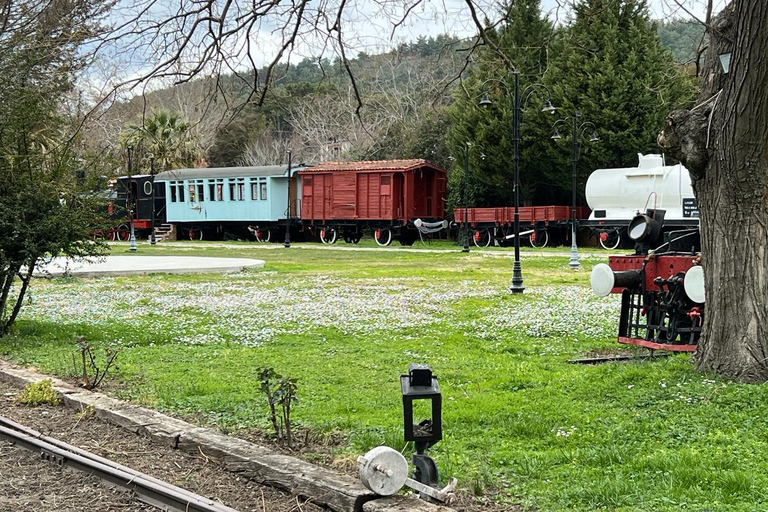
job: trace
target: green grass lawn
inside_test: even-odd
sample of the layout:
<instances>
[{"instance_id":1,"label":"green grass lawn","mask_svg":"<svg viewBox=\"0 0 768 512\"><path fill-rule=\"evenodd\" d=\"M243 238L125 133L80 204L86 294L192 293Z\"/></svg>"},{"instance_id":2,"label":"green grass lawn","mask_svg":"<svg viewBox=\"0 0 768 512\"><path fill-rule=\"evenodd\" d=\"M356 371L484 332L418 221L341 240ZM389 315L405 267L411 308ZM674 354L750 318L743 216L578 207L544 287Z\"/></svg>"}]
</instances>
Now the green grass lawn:
<instances>
[{"instance_id":1,"label":"green grass lawn","mask_svg":"<svg viewBox=\"0 0 768 512\"><path fill-rule=\"evenodd\" d=\"M60 376L72 376L76 337L85 336L97 347L123 347L107 390L122 398L231 431L270 432L265 397L260 393L257 369L265 365L298 380L298 400L293 413L294 423L315 440L333 440L334 457L349 461L380 443L402 449L402 405L398 379L411 362L428 363L439 378L443 399L443 440L430 450L444 478L455 475L464 489L535 510L732 511L768 509L768 394L764 386L738 385L695 372L684 354L652 361L585 366L567 363L568 358L630 350L615 343L619 297L593 298L588 286L590 266L606 260L606 251L582 249L582 271L568 269L568 247L521 254L526 293L512 296L508 291L512 269L511 248L461 253L459 247L446 242L404 250L328 250L318 245L206 244L140 245L138 254L264 258L265 268L236 274L36 280L14 333L0 340L0 352L8 359ZM128 254L127 245L117 245L112 254Z\"/></svg>"}]
</instances>

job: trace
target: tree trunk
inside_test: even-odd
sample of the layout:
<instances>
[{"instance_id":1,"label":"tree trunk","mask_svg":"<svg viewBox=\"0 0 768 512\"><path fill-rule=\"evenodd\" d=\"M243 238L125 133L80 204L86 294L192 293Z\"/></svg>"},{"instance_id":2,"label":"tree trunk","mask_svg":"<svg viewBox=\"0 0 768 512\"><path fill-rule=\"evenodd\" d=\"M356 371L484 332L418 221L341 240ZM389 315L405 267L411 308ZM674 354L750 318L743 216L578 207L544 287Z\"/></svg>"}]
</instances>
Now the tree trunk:
<instances>
[{"instance_id":1,"label":"tree trunk","mask_svg":"<svg viewBox=\"0 0 768 512\"><path fill-rule=\"evenodd\" d=\"M699 208L702 244L702 263L705 271L706 305L703 332L694 356L699 370L715 372L727 378L747 382L764 382L768 379L768 259L766 254L768 215L768 35L768 3L763 0L733 0L708 26L709 46L703 67L699 105L690 110L671 112L659 137L659 144L666 153L680 160L690 171ZM729 73L723 73L718 54L732 52Z\"/></svg>"}]
</instances>

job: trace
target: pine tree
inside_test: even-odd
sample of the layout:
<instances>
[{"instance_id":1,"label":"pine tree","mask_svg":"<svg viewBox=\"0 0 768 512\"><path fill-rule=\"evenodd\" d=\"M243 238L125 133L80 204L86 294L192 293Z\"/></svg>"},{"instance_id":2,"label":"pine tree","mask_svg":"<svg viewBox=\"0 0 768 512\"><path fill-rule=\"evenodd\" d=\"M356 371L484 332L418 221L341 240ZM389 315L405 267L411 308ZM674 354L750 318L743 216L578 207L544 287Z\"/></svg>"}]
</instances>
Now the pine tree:
<instances>
[{"instance_id":1,"label":"pine tree","mask_svg":"<svg viewBox=\"0 0 768 512\"><path fill-rule=\"evenodd\" d=\"M591 121L596 126L600 142L592 145L582 138L582 154L578 167L577 193L582 194L586 177L594 168L637 166L637 154L657 152L656 137L668 112L685 104L693 98L694 89L693 80L678 68L670 51L662 47L658 36L656 23L651 20L646 0L580 0L574 6L575 18L559 35L557 42L553 44L551 66L546 76L560 109L559 117L570 116L578 109L582 114L582 122ZM569 136L552 148L553 156L560 160L551 179L570 191ZM560 134L570 133L571 123L566 123Z\"/></svg>"},{"instance_id":2,"label":"pine tree","mask_svg":"<svg viewBox=\"0 0 768 512\"><path fill-rule=\"evenodd\" d=\"M513 204L513 137L512 133L513 113L513 84L511 70L519 71L521 91L531 84L541 82L548 66L548 42L553 30L551 23L541 15L540 0L520 0L504 5L503 10L505 22L496 29L490 28L485 32L499 51L486 48L480 52L476 67L472 69L464 88L458 89L451 111L453 124L448 136L448 144L455 162L449 181L449 206L463 206L463 193L455 189L464 186L463 172L464 152L467 143L472 144L469 168L470 206L499 206ZM548 163L541 159L546 120L541 113L542 102L549 97L545 88L534 88L524 105L519 168L523 203L532 203L539 179ZM485 92L494 104L488 109L480 109L477 104Z\"/></svg>"}]
</instances>

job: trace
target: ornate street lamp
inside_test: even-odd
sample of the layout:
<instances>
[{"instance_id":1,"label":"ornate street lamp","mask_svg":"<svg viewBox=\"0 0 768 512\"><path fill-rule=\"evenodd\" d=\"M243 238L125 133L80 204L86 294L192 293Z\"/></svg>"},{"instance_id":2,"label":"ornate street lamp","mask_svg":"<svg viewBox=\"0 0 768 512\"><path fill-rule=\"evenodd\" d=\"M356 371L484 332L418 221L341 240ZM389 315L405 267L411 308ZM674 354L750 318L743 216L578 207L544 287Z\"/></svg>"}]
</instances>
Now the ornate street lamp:
<instances>
[{"instance_id":1,"label":"ornate street lamp","mask_svg":"<svg viewBox=\"0 0 768 512\"><path fill-rule=\"evenodd\" d=\"M468 143L464 149L464 173L463 177L464 199L464 246L461 252L467 253L470 251L469 246L469 237L468 214L468 178L469 156L469 151L470 143Z\"/></svg>"},{"instance_id":2,"label":"ornate street lamp","mask_svg":"<svg viewBox=\"0 0 768 512\"><path fill-rule=\"evenodd\" d=\"M579 139L583 137L589 127L593 130L588 142L597 142L599 139L596 134L596 128L594 124L590 122L578 123L581 116L580 111L576 110L570 119L572 124L571 147L572 177L572 203L571 236L571 248L569 266L572 270L576 270L580 269L576 235L577 235L577 203L576 185L577 177L577 163L579 158L580 148L580 144ZM554 132L551 137L554 141L562 138L557 129L558 124L567 122L569 118L557 120L553 126Z\"/></svg>"},{"instance_id":3,"label":"ornate street lamp","mask_svg":"<svg viewBox=\"0 0 768 512\"><path fill-rule=\"evenodd\" d=\"M150 166L151 188L151 234L150 245L156 245L155 226L155 181L154 156L150 156Z\"/></svg>"},{"instance_id":4,"label":"ornate street lamp","mask_svg":"<svg viewBox=\"0 0 768 512\"><path fill-rule=\"evenodd\" d=\"M522 293L524 289L520 259L519 224L519 157L520 123L521 111L535 88L543 88L548 93L542 111L554 114L555 108L551 102L551 94L549 90L544 84L538 83L531 84L524 88L522 92L523 100L521 105L519 86L519 71L513 71L514 85L512 97L514 153L513 157L514 175L514 243L515 257L511 284L509 288L512 293ZM482 86L489 82L495 82L502 86L509 96L509 90L503 81L496 79L489 79L483 82ZM485 92L478 105L487 106L493 104Z\"/></svg>"},{"instance_id":5,"label":"ornate street lamp","mask_svg":"<svg viewBox=\"0 0 768 512\"><path fill-rule=\"evenodd\" d=\"M131 147L127 147L128 165L128 180L126 190L126 206L128 211L129 217L130 234L129 239L130 244L129 251L137 251L137 247L134 228L132 201L132 160Z\"/></svg>"},{"instance_id":6,"label":"ornate street lamp","mask_svg":"<svg viewBox=\"0 0 768 512\"><path fill-rule=\"evenodd\" d=\"M285 234L284 247L288 249L291 245L290 236L291 214L291 197L290 193L291 189L291 180L292 154L291 150L288 150L288 163L287 176L288 180L287 193L287 204L286 219Z\"/></svg>"}]
</instances>

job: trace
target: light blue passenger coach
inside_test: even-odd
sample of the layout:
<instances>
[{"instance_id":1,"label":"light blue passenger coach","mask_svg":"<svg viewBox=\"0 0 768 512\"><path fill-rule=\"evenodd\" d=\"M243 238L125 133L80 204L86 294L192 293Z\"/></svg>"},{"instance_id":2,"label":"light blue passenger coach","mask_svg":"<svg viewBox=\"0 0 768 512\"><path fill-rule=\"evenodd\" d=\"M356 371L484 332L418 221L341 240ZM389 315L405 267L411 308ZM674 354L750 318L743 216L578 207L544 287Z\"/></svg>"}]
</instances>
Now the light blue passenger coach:
<instances>
[{"instance_id":1,"label":"light blue passenger coach","mask_svg":"<svg viewBox=\"0 0 768 512\"><path fill-rule=\"evenodd\" d=\"M300 196L299 185L292 172L305 166L271 165L269 166L178 169L162 172L155 177L156 187L165 187L166 209L166 222L176 225L178 238L202 239L214 237L255 238L261 241L268 241L284 234L292 219L298 219L299 206L296 198Z\"/></svg>"}]
</instances>

